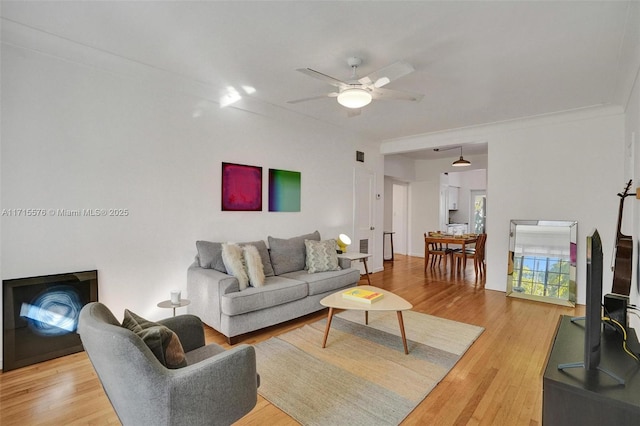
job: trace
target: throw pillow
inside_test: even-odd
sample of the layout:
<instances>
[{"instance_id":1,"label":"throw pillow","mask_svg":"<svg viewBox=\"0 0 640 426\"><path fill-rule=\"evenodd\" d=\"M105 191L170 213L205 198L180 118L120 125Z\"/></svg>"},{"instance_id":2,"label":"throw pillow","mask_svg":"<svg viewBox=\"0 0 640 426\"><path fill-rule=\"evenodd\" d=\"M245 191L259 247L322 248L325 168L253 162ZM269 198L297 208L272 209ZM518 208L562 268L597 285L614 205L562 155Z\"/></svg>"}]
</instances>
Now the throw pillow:
<instances>
[{"instance_id":1,"label":"throw pillow","mask_svg":"<svg viewBox=\"0 0 640 426\"><path fill-rule=\"evenodd\" d=\"M237 278L239 285L239 289L243 290L247 288L249 280L245 268L243 260L243 250L239 245L231 243L222 243L222 258L226 269L228 273Z\"/></svg>"},{"instance_id":2,"label":"throw pillow","mask_svg":"<svg viewBox=\"0 0 640 426\"><path fill-rule=\"evenodd\" d=\"M214 269L223 273L227 273L222 257L222 245L220 242L196 241L196 245L197 247L199 264L201 268Z\"/></svg>"},{"instance_id":3,"label":"throw pillow","mask_svg":"<svg viewBox=\"0 0 640 426\"><path fill-rule=\"evenodd\" d=\"M260 287L264 286L265 278L262 261L257 248L252 245L245 245L243 248L243 252L244 262L246 266L250 285L253 287Z\"/></svg>"},{"instance_id":4,"label":"throw pillow","mask_svg":"<svg viewBox=\"0 0 640 426\"><path fill-rule=\"evenodd\" d=\"M270 251L270 256L275 275L280 275L289 272L304 270L306 263L306 250L304 240L311 240L320 241L320 235L317 230L313 233L287 239L280 239L269 236L268 239Z\"/></svg>"},{"instance_id":5,"label":"throw pillow","mask_svg":"<svg viewBox=\"0 0 640 426\"><path fill-rule=\"evenodd\" d=\"M337 254L337 244L335 239L321 241L305 240L306 252L306 265L309 273L332 271L340 270Z\"/></svg>"},{"instance_id":6,"label":"throw pillow","mask_svg":"<svg viewBox=\"0 0 640 426\"><path fill-rule=\"evenodd\" d=\"M253 242L239 243L240 246L250 245L255 246L259 253L262 261L264 273L266 277L275 275L274 273L266 243L262 240L258 240Z\"/></svg>"},{"instance_id":7,"label":"throw pillow","mask_svg":"<svg viewBox=\"0 0 640 426\"><path fill-rule=\"evenodd\" d=\"M124 317L122 326L137 334L149 348L157 359L166 367L172 369L186 367L187 363L183 348L177 335L166 326L147 320L125 309Z\"/></svg>"}]
</instances>

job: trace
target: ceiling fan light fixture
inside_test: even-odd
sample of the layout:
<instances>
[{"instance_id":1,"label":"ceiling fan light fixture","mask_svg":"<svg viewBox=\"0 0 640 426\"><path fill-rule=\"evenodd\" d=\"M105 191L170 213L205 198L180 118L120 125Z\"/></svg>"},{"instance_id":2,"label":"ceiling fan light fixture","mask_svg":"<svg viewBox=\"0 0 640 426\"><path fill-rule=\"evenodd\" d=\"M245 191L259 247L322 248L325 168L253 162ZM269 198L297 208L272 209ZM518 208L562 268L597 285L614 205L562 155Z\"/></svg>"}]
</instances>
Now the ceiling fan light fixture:
<instances>
[{"instance_id":1,"label":"ceiling fan light fixture","mask_svg":"<svg viewBox=\"0 0 640 426\"><path fill-rule=\"evenodd\" d=\"M355 109L363 107L369 104L372 100L372 96L370 92L362 88L355 87L353 88L348 88L341 91L337 98L338 103L343 106L349 108Z\"/></svg>"}]
</instances>

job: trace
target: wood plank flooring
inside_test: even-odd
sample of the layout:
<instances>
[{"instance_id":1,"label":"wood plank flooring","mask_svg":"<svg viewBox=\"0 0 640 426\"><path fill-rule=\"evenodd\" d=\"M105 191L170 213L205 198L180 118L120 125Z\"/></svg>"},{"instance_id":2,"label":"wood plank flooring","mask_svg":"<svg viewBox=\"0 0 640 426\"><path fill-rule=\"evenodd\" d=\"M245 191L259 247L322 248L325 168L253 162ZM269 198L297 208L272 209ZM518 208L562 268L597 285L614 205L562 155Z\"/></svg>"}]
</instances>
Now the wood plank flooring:
<instances>
[{"instance_id":1,"label":"wood plank flooring","mask_svg":"<svg viewBox=\"0 0 640 426\"><path fill-rule=\"evenodd\" d=\"M385 262L385 271L370 275L372 285L391 290L412 303L415 311L485 327L485 331L447 376L405 420L402 425L540 425L542 413L542 372L557 320L559 315L583 315L584 305L574 309L554 305L509 298L502 292L485 290L482 279L476 282L472 264L468 264L464 276L452 276L442 268L429 269L425 275L423 268L423 259L395 254L395 262ZM0 374L0 425L51 425L120 424L84 352ZM296 421L259 396L258 405L237 425L296 425ZM242 343L253 344L326 316L326 310L303 318L248 335ZM206 342L215 342L227 346L222 335L206 327ZM364 276L360 284L367 283Z\"/></svg>"}]
</instances>

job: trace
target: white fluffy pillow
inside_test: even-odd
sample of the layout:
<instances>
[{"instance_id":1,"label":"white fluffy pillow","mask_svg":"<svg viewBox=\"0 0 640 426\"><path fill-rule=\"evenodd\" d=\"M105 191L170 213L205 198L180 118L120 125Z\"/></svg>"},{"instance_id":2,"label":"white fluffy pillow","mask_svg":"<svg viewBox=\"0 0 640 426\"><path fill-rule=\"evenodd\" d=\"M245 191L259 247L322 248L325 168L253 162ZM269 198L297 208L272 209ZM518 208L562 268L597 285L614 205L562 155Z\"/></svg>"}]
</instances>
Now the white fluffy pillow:
<instances>
[{"instance_id":1,"label":"white fluffy pillow","mask_svg":"<svg viewBox=\"0 0 640 426\"><path fill-rule=\"evenodd\" d=\"M264 287L265 277L263 264L257 248L252 245L245 245L243 248L244 263L246 267L250 284L252 287Z\"/></svg>"},{"instance_id":2,"label":"white fluffy pillow","mask_svg":"<svg viewBox=\"0 0 640 426\"><path fill-rule=\"evenodd\" d=\"M227 272L238 279L240 291L247 288L249 280L243 261L243 249L236 244L230 243L222 243L222 259Z\"/></svg>"}]
</instances>

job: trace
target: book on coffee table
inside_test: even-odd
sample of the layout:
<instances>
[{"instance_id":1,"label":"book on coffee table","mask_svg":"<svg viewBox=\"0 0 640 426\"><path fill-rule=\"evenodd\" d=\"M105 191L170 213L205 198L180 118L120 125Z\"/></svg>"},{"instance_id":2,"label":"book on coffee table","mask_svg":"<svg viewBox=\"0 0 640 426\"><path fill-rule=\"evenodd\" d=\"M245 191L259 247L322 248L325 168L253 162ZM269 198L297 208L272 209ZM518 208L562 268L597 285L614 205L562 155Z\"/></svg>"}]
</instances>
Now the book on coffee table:
<instances>
[{"instance_id":1,"label":"book on coffee table","mask_svg":"<svg viewBox=\"0 0 640 426\"><path fill-rule=\"evenodd\" d=\"M370 304L378 300L382 299L384 295L382 293L366 290L354 288L347 291L342 294L343 298L357 301Z\"/></svg>"}]
</instances>

